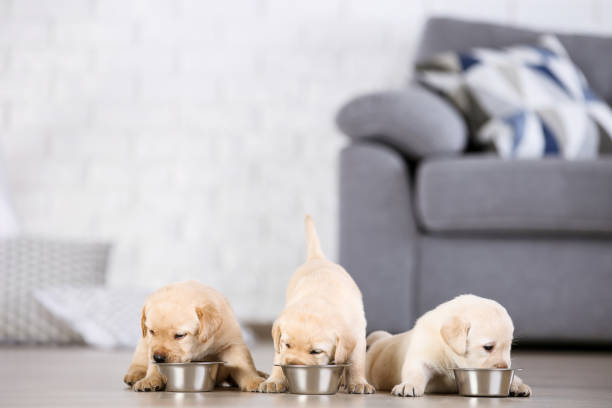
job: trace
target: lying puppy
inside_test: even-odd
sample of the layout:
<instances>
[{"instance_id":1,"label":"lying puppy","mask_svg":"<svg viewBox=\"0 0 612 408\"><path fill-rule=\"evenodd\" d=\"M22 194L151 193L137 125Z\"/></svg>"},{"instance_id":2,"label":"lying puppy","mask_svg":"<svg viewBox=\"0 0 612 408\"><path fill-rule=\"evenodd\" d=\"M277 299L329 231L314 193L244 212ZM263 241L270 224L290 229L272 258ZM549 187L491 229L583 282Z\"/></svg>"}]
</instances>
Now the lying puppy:
<instances>
[{"instance_id":1,"label":"lying puppy","mask_svg":"<svg viewBox=\"0 0 612 408\"><path fill-rule=\"evenodd\" d=\"M142 337L137 347L124 381L136 391L155 391L163 389L165 382L154 362L224 361L225 365L220 368L217 377L217 385L229 379L236 383L242 391L255 391L264 378L260 377L256 370L250 353L243 339L240 327L226 298L216 290L196 281L187 281L167 285L151 295L146 301L142 311L141 321Z\"/></svg>"},{"instance_id":2,"label":"lying puppy","mask_svg":"<svg viewBox=\"0 0 612 408\"><path fill-rule=\"evenodd\" d=\"M423 315L416 323L412 330L394 336L381 330L370 334L367 339L368 348L367 357L367 379L378 389L391 390L392 395L420 397L426 392L443 393L456 393L457 389L452 368L510 368L510 352L514 328L510 317L504 307L495 301L471 295L462 295L437 307ZM511 396L530 396L531 389L515 374L511 389Z\"/></svg>"},{"instance_id":3,"label":"lying puppy","mask_svg":"<svg viewBox=\"0 0 612 408\"><path fill-rule=\"evenodd\" d=\"M327 260L322 252L317 234L310 216L306 216L305 222L308 252L307 261L294 274L290 280L286 294L286 307L273 325L272 332L275 350L274 364L295 364L314 365L350 363L345 380L345 387L349 393L373 393L374 389L365 379L365 356L366 346L365 335L366 323L361 293L354 281L342 267ZM258 387L260 392L284 392L287 387L286 380L280 367L274 365L270 377Z\"/></svg>"}]
</instances>

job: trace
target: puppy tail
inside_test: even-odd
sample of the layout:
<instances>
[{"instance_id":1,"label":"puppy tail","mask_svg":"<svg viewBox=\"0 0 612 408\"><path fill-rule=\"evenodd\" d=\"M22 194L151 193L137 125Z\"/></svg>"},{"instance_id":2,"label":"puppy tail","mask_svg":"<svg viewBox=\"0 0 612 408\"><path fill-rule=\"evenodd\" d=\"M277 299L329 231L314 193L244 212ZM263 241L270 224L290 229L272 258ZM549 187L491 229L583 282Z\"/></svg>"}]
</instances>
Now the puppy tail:
<instances>
[{"instance_id":1,"label":"puppy tail","mask_svg":"<svg viewBox=\"0 0 612 408\"><path fill-rule=\"evenodd\" d=\"M311 217L308 213L305 218L306 241L307 245L307 260L316 259L324 259L325 256L320 246L320 241L313 222Z\"/></svg>"},{"instance_id":2,"label":"puppy tail","mask_svg":"<svg viewBox=\"0 0 612 408\"><path fill-rule=\"evenodd\" d=\"M367 348L368 348L373 344L379 340L393 336L391 334L385 331L381 330L378 331L375 331L369 334L366 339Z\"/></svg>"}]
</instances>

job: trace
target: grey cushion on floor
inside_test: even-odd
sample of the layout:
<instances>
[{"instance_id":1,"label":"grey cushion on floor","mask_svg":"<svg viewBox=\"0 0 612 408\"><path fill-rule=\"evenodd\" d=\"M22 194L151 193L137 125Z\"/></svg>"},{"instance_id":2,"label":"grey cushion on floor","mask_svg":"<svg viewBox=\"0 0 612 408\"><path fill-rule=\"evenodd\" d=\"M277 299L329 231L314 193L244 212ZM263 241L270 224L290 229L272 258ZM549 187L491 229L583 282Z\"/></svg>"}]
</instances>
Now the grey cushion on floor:
<instances>
[{"instance_id":1,"label":"grey cushion on floor","mask_svg":"<svg viewBox=\"0 0 612 408\"><path fill-rule=\"evenodd\" d=\"M438 53L446 51L458 51L476 47L485 47L494 48L535 42L542 32L493 24L459 20L447 18L431 18L426 24L419 49L416 58L421 61ZM612 76L609 71L612 64L612 38L590 35L556 34L559 39L568 52L572 60L583 72L592 88L604 99L610 104L612 103Z\"/></svg>"},{"instance_id":2,"label":"grey cushion on floor","mask_svg":"<svg viewBox=\"0 0 612 408\"><path fill-rule=\"evenodd\" d=\"M525 161L505 161L492 157L468 157L458 159L428 160L419 168L417 180L417 205L421 223L429 231L436 232L467 231L497 231L501 233L534 231L612 233L612 160L606 159L587 161L567 161L558 159Z\"/></svg>"},{"instance_id":3,"label":"grey cushion on floor","mask_svg":"<svg viewBox=\"0 0 612 408\"><path fill-rule=\"evenodd\" d=\"M405 90L381 92L359 96L348 103L339 111L336 121L339 127L344 133L354 139L365 138L379 139L396 147L404 154L412 158L419 158L437 155L455 154L463 151L467 141L467 131L464 121L453 107L443 99L417 85L412 85Z\"/></svg>"},{"instance_id":4,"label":"grey cushion on floor","mask_svg":"<svg viewBox=\"0 0 612 408\"><path fill-rule=\"evenodd\" d=\"M15 343L38 344L44 343L61 344L81 341L81 337L64 323L53 316L35 301L33 293L35 289L61 285L84 286L100 285L104 283L110 245L106 243L94 243L74 241L18 237L20 238L0 239L0 343Z\"/></svg>"}]
</instances>

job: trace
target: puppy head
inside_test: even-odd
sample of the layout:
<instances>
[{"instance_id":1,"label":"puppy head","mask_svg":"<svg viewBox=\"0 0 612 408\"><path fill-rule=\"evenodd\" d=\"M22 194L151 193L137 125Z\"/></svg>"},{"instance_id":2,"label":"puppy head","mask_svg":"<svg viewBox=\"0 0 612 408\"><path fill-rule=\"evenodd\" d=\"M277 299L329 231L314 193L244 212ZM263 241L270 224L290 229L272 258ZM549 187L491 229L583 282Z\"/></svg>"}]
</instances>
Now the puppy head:
<instances>
[{"instance_id":1,"label":"puppy head","mask_svg":"<svg viewBox=\"0 0 612 408\"><path fill-rule=\"evenodd\" d=\"M450 349L452 354L451 358L459 368L509 368L511 364L510 355L514 327L512 321L505 308L496 302L487 299L477 298L483 300L471 303L446 319L442 325L440 332L442 339Z\"/></svg>"},{"instance_id":2,"label":"puppy head","mask_svg":"<svg viewBox=\"0 0 612 408\"><path fill-rule=\"evenodd\" d=\"M189 362L202 351L202 347L212 338L221 325L220 314L213 305L204 305L197 307L173 301L148 301L143 309L141 319L141 326L143 337L147 343L150 361L161 362Z\"/></svg>"},{"instance_id":3,"label":"puppy head","mask_svg":"<svg viewBox=\"0 0 612 408\"><path fill-rule=\"evenodd\" d=\"M272 330L272 335L276 353L280 355L279 364L312 365L321 365L346 362L348 356L354 345L342 338L341 334L329 321L325 321L313 315L295 312L285 313L275 321Z\"/></svg>"}]
</instances>

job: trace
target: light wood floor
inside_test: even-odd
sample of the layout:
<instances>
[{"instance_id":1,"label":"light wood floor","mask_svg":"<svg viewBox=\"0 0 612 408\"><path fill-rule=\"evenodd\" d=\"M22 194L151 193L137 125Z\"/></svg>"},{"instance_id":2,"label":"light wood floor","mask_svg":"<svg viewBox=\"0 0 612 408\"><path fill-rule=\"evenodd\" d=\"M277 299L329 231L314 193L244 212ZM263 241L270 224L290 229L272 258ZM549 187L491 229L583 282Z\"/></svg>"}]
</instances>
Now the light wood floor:
<instances>
[{"instance_id":1,"label":"light wood floor","mask_svg":"<svg viewBox=\"0 0 612 408\"><path fill-rule=\"evenodd\" d=\"M176 406L296 407L337 407L342 406L363 407L395 406L402 407L447 407L451 406L480 407L566 407L612 407L612 353L601 353L521 352L514 355L513 366L525 368L521 377L532 387L534 395L528 399L514 398L495 399L491 398L466 398L455 395L427 395L421 398L412 399L395 397L383 392L368 396L349 395L341 393L334 396L299 396L287 394L268 394L246 393L230 390L207 393L136 393L129 390L121 382L131 356L129 352L104 352L81 348L48 348L42 349L0 348L0 407L121 407ZM254 349L254 355L258 368L269 371L272 353L271 344L262 344Z\"/></svg>"}]
</instances>

